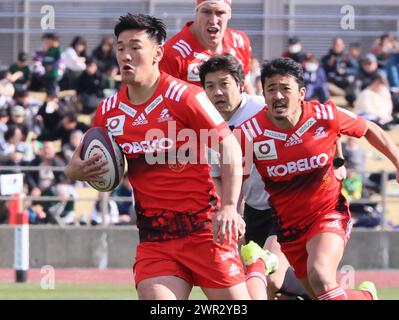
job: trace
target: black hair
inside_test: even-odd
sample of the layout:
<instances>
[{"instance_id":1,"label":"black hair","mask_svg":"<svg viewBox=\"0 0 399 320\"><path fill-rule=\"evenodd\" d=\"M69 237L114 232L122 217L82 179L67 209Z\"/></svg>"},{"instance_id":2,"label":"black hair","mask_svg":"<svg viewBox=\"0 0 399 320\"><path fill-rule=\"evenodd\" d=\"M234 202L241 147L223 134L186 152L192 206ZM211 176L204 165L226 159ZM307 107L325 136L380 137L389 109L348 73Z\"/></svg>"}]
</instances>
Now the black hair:
<instances>
[{"instance_id":1,"label":"black hair","mask_svg":"<svg viewBox=\"0 0 399 320\"><path fill-rule=\"evenodd\" d=\"M263 64L261 74L261 79L263 89L267 78L269 78L275 75L290 76L294 77L300 88L304 87L304 75L302 66L290 58L277 58Z\"/></svg>"},{"instance_id":2,"label":"black hair","mask_svg":"<svg viewBox=\"0 0 399 320\"><path fill-rule=\"evenodd\" d=\"M86 42L84 38L80 36L75 36L72 41L70 45L73 49L77 44L81 44L85 46L86 46L87 43Z\"/></svg>"},{"instance_id":3,"label":"black hair","mask_svg":"<svg viewBox=\"0 0 399 320\"><path fill-rule=\"evenodd\" d=\"M154 39L159 45L163 44L166 38L166 27L163 21L159 19L149 15L141 14L133 14L129 13L126 15L120 16L119 21L116 25L114 29L114 33L117 38L119 37L120 33L126 30L145 30L151 39Z\"/></svg>"},{"instance_id":4,"label":"black hair","mask_svg":"<svg viewBox=\"0 0 399 320\"><path fill-rule=\"evenodd\" d=\"M10 125L8 128L8 129L4 134L4 140L8 142L9 142L9 141L15 134L17 130L20 130L22 133L22 131L18 126L14 125Z\"/></svg>"},{"instance_id":5,"label":"black hair","mask_svg":"<svg viewBox=\"0 0 399 320\"><path fill-rule=\"evenodd\" d=\"M76 113L72 111L69 111L65 113L63 118L69 119L67 120L70 122L76 122L78 121L78 117Z\"/></svg>"},{"instance_id":6,"label":"black hair","mask_svg":"<svg viewBox=\"0 0 399 320\"><path fill-rule=\"evenodd\" d=\"M52 33L44 33L41 38L42 39L50 39L54 40L59 41L59 37L56 34Z\"/></svg>"},{"instance_id":7,"label":"black hair","mask_svg":"<svg viewBox=\"0 0 399 320\"><path fill-rule=\"evenodd\" d=\"M224 54L222 55L217 55L213 56L199 67L199 73L201 84L204 88L205 84L205 76L209 73L220 71L227 71L235 80L238 85L245 77L243 70L242 65L236 58L229 54Z\"/></svg>"}]
</instances>

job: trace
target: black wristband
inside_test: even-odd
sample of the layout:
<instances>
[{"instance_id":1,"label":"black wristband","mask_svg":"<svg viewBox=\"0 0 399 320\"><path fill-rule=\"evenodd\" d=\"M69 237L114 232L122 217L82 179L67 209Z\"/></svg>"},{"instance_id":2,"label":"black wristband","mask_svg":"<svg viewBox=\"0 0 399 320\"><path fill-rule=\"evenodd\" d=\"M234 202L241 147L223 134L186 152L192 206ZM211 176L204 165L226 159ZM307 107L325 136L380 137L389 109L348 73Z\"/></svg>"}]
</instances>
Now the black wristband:
<instances>
[{"instance_id":1,"label":"black wristband","mask_svg":"<svg viewBox=\"0 0 399 320\"><path fill-rule=\"evenodd\" d=\"M335 168L338 168L344 165L345 163L345 159L340 157L336 157L335 159L334 157L333 164Z\"/></svg>"}]
</instances>

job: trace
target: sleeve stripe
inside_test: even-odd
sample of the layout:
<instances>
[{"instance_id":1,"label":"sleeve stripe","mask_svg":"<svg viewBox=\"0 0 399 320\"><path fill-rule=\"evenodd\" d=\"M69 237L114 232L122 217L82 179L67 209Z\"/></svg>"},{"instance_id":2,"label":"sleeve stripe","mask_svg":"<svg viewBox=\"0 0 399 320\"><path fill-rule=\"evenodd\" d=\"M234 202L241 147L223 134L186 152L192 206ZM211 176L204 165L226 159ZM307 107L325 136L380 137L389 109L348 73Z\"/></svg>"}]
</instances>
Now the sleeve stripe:
<instances>
[{"instance_id":1,"label":"sleeve stripe","mask_svg":"<svg viewBox=\"0 0 399 320\"><path fill-rule=\"evenodd\" d=\"M337 110L343 113L344 113L350 117L356 120L357 119L357 115L354 113L341 107L338 107L337 105Z\"/></svg>"},{"instance_id":2,"label":"sleeve stripe","mask_svg":"<svg viewBox=\"0 0 399 320\"><path fill-rule=\"evenodd\" d=\"M328 111L329 119L332 120L334 119L334 115L333 114L331 105L326 105L327 111Z\"/></svg>"},{"instance_id":3,"label":"sleeve stripe","mask_svg":"<svg viewBox=\"0 0 399 320\"><path fill-rule=\"evenodd\" d=\"M183 93L188 87L189 86L184 85L179 91L177 95L175 100L178 102L179 102L181 97Z\"/></svg>"},{"instance_id":4,"label":"sleeve stripe","mask_svg":"<svg viewBox=\"0 0 399 320\"><path fill-rule=\"evenodd\" d=\"M188 50L188 54L192 52L193 51L191 47L188 43L181 39L180 41L179 39L179 43L185 46Z\"/></svg>"},{"instance_id":5,"label":"sleeve stripe","mask_svg":"<svg viewBox=\"0 0 399 320\"><path fill-rule=\"evenodd\" d=\"M102 115L106 114L105 113L105 107L106 99L103 99L102 102L102 106L101 107L102 111Z\"/></svg>"},{"instance_id":6,"label":"sleeve stripe","mask_svg":"<svg viewBox=\"0 0 399 320\"><path fill-rule=\"evenodd\" d=\"M263 133L256 119L254 118L252 121L255 127L255 128L260 136L261 135L263 134Z\"/></svg>"},{"instance_id":7,"label":"sleeve stripe","mask_svg":"<svg viewBox=\"0 0 399 320\"><path fill-rule=\"evenodd\" d=\"M183 50L179 47L176 45L171 46L178 51L179 51L182 57L184 58L188 57L187 56Z\"/></svg>"},{"instance_id":8,"label":"sleeve stripe","mask_svg":"<svg viewBox=\"0 0 399 320\"><path fill-rule=\"evenodd\" d=\"M189 55L191 52L189 48L188 49L187 45L184 44L184 41L183 43L180 39L180 41L176 43L176 45L184 50L187 55Z\"/></svg>"},{"instance_id":9,"label":"sleeve stripe","mask_svg":"<svg viewBox=\"0 0 399 320\"><path fill-rule=\"evenodd\" d=\"M325 107L324 104L321 104L322 113L323 117L323 119L328 119L327 112Z\"/></svg>"},{"instance_id":10,"label":"sleeve stripe","mask_svg":"<svg viewBox=\"0 0 399 320\"><path fill-rule=\"evenodd\" d=\"M244 123L241 127L248 141L251 142L253 140L252 137L248 132L245 126L245 125Z\"/></svg>"},{"instance_id":11,"label":"sleeve stripe","mask_svg":"<svg viewBox=\"0 0 399 320\"><path fill-rule=\"evenodd\" d=\"M107 99L107 106L106 111L109 112L111 107L111 102L113 97L111 97Z\"/></svg>"},{"instance_id":12,"label":"sleeve stripe","mask_svg":"<svg viewBox=\"0 0 399 320\"><path fill-rule=\"evenodd\" d=\"M116 105L117 98L117 94L114 94L113 96L113 100L112 107L110 108L114 109Z\"/></svg>"},{"instance_id":13,"label":"sleeve stripe","mask_svg":"<svg viewBox=\"0 0 399 320\"><path fill-rule=\"evenodd\" d=\"M178 84L174 86L173 90L170 95L169 98L174 100L174 97L176 93L183 85L182 83L176 83Z\"/></svg>"},{"instance_id":14,"label":"sleeve stripe","mask_svg":"<svg viewBox=\"0 0 399 320\"><path fill-rule=\"evenodd\" d=\"M321 119L320 111L319 106L316 105L315 107L316 111L316 117L317 119Z\"/></svg>"},{"instance_id":15,"label":"sleeve stripe","mask_svg":"<svg viewBox=\"0 0 399 320\"><path fill-rule=\"evenodd\" d=\"M257 135L252 126L251 122L249 121L245 122L247 123L248 128L250 132L254 138L258 136Z\"/></svg>"},{"instance_id":16,"label":"sleeve stripe","mask_svg":"<svg viewBox=\"0 0 399 320\"><path fill-rule=\"evenodd\" d=\"M168 89L165 95L165 97L167 97L168 99L171 90L177 83L177 81L173 80Z\"/></svg>"}]
</instances>

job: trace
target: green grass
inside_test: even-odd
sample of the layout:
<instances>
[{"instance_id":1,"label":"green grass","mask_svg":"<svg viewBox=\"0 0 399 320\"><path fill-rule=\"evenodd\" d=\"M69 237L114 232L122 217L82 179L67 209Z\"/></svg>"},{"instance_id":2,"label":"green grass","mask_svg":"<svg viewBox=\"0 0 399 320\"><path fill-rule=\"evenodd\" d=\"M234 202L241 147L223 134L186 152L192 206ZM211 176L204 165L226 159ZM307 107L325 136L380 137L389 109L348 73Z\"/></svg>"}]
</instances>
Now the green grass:
<instances>
[{"instance_id":1,"label":"green grass","mask_svg":"<svg viewBox=\"0 0 399 320\"><path fill-rule=\"evenodd\" d=\"M74 284L56 283L55 289L45 290L41 288L39 283L18 284L12 283L0 283L0 300L133 300L137 299L137 294L135 288L131 285L114 285ZM388 288L383 289L378 289L379 296L381 300L399 300L399 288ZM205 297L200 288L195 287L190 295L190 299L200 300L205 299Z\"/></svg>"}]
</instances>

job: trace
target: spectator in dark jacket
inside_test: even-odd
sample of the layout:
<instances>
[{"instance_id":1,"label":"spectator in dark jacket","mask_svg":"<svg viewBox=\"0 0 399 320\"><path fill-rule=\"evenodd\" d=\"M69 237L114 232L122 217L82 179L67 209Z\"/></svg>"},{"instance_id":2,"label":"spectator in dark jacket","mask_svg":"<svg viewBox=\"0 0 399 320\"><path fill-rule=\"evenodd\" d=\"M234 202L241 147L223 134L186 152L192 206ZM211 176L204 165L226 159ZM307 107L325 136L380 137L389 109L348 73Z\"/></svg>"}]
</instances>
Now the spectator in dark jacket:
<instances>
[{"instance_id":1,"label":"spectator in dark jacket","mask_svg":"<svg viewBox=\"0 0 399 320\"><path fill-rule=\"evenodd\" d=\"M77 81L77 92L80 100L83 106L82 113L89 114L94 112L103 97L104 97L103 92L107 85L107 81L105 77L102 73L98 71L98 67L96 63L93 59L88 59L86 63L86 68L84 72L80 75Z\"/></svg>"},{"instance_id":2,"label":"spectator in dark jacket","mask_svg":"<svg viewBox=\"0 0 399 320\"><path fill-rule=\"evenodd\" d=\"M329 90L332 95L342 96L346 98L350 104L354 102L353 86L357 72L357 62L347 54L345 52L345 44L342 38L337 37L332 40L331 50L322 58L322 65L326 73L328 82Z\"/></svg>"},{"instance_id":3,"label":"spectator in dark jacket","mask_svg":"<svg viewBox=\"0 0 399 320\"><path fill-rule=\"evenodd\" d=\"M327 85L327 80L326 75L323 68L319 65L319 61L314 57L307 59L304 65L304 82L306 89L306 94L305 99L307 100L316 99L323 103L328 100L330 96Z\"/></svg>"},{"instance_id":4,"label":"spectator in dark jacket","mask_svg":"<svg viewBox=\"0 0 399 320\"><path fill-rule=\"evenodd\" d=\"M113 36L105 36L101 41L100 45L95 48L92 53L92 57L96 62L100 71L103 73L111 66L114 65L118 66L117 65L116 57L113 50L114 38Z\"/></svg>"}]
</instances>

